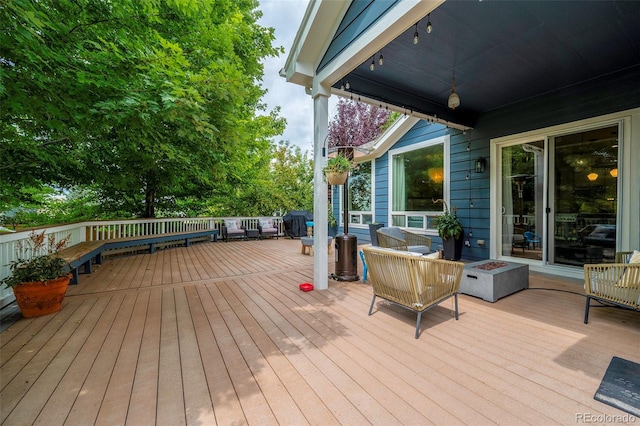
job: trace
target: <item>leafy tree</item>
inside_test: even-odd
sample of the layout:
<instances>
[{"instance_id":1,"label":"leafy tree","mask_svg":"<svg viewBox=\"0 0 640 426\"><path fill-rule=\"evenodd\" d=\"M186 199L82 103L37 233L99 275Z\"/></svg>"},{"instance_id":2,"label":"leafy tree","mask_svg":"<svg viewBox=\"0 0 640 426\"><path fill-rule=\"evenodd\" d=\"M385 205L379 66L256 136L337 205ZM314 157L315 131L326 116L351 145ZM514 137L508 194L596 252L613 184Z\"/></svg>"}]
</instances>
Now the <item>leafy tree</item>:
<instances>
[{"instance_id":1,"label":"leafy tree","mask_svg":"<svg viewBox=\"0 0 640 426\"><path fill-rule=\"evenodd\" d=\"M302 209L313 210L313 166L307 155L298 147L287 141L281 141L276 145L271 145L269 153L256 162L253 170L245 170L245 175L249 176L243 184L237 187L234 193L234 198L223 195L214 201L209 208L208 213L215 216L246 215L271 215L275 212Z\"/></svg>"},{"instance_id":2,"label":"leafy tree","mask_svg":"<svg viewBox=\"0 0 640 426\"><path fill-rule=\"evenodd\" d=\"M269 138L282 132L285 123L276 110L264 115L258 115L266 108L259 102L265 91L259 84L263 70L260 59L283 51L272 46L274 29L260 27L256 0L187 1L123 0L108 2L97 0L9 0L0 8L1 44L0 65L0 155L3 159L0 194L5 200L21 201L20 186L48 183L55 186L90 185L98 190L100 203L113 209L153 218L157 206L168 211L175 208L180 200L210 198L232 190L250 178L269 148Z\"/></svg>"},{"instance_id":3,"label":"leafy tree","mask_svg":"<svg viewBox=\"0 0 640 426\"><path fill-rule=\"evenodd\" d=\"M376 106L341 98L337 104L337 113L329 124L328 135L328 147L349 146L356 147L375 140L381 133L391 116L391 112Z\"/></svg>"}]
</instances>

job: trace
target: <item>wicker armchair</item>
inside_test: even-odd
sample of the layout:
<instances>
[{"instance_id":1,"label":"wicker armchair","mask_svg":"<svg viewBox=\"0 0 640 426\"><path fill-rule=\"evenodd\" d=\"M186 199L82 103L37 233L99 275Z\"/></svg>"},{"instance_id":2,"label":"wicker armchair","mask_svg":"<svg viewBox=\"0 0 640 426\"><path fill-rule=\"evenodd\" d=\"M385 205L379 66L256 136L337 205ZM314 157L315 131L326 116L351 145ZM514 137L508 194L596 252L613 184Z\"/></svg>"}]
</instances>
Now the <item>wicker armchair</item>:
<instances>
[{"instance_id":1,"label":"wicker armchair","mask_svg":"<svg viewBox=\"0 0 640 426\"><path fill-rule=\"evenodd\" d=\"M592 299L601 302L597 305L593 305L593 307L604 307L613 305L638 311L640 311L640 263L627 263L634 252L618 252L616 256L614 264L585 264L584 268L586 301L584 319L584 323L587 324Z\"/></svg>"},{"instance_id":2,"label":"wicker armchair","mask_svg":"<svg viewBox=\"0 0 640 426\"><path fill-rule=\"evenodd\" d=\"M431 250L432 241L430 237L402 230L398 227L382 227L376 231L378 238L378 242L380 247L398 250L414 252L422 254L428 254Z\"/></svg>"},{"instance_id":3,"label":"wicker armchair","mask_svg":"<svg viewBox=\"0 0 640 426\"><path fill-rule=\"evenodd\" d=\"M372 314L376 297L380 297L389 302L405 308L417 314L415 338L419 338L419 330L422 313L453 296L455 300L455 318L458 319L458 306L457 295L464 267L463 263L438 259L434 259L406 252L383 248L367 246L363 248L368 270L368 276L373 289L373 296L368 315Z\"/></svg>"},{"instance_id":4,"label":"wicker armchair","mask_svg":"<svg viewBox=\"0 0 640 426\"><path fill-rule=\"evenodd\" d=\"M239 239L246 240L247 236L245 228L242 223L239 219L225 219L222 228L222 236L225 242L227 242L231 239Z\"/></svg>"}]
</instances>

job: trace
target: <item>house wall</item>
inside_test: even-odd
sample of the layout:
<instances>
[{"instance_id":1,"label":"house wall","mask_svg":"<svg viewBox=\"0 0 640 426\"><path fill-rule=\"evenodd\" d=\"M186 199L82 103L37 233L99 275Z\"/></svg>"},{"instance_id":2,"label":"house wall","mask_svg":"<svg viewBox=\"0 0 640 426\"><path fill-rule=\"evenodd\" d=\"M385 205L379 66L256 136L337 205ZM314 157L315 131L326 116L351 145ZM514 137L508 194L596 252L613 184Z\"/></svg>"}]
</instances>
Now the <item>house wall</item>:
<instances>
[{"instance_id":1,"label":"house wall","mask_svg":"<svg viewBox=\"0 0 640 426\"><path fill-rule=\"evenodd\" d=\"M373 25L378 21L390 10L394 7L398 0L390 1L358 0L351 3L323 57L318 66L317 72L319 72L352 43L364 34Z\"/></svg>"},{"instance_id":2,"label":"house wall","mask_svg":"<svg viewBox=\"0 0 640 426\"><path fill-rule=\"evenodd\" d=\"M462 258L468 260L488 259L491 242L490 235L490 169L495 166L490 158L490 141L495 138L524 132L634 108L640 107L640 65L613 75L532 99L481 115L474 129L465 133L455 130L448 130L443 126L420 121L394 145L393 149L403 147L446 134L450 134L450 205L455 206L465 229L465 239L469 240L471 247L463 247ZM389 192L388 153L386 152L375 161L375 221L388 224L388 198ZM368 229L350 227L349 232L357 236L360 244L370 242ZM474 161L481 156L488 160L483 174L474 173ZM640 145L640 134L631 134L634 150ZM339 215L339 202L336 191L334 202L334 214ZM625 205L631 212L640 210L639 203ZM433 236L434 248L441 244L439 237ZM477 244L477 240L485 240L483 247ZM633 220L639 220L637 214Z\"/></svg>"}]
</instances>

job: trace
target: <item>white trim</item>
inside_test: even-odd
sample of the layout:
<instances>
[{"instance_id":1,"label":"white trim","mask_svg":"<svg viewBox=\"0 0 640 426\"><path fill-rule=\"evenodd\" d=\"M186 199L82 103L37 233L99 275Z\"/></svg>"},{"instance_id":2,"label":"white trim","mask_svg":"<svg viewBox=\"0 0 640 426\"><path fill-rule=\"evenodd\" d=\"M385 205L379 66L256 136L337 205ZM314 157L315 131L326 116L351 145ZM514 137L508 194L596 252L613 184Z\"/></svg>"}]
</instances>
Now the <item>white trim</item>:
<instances>
[{"instance_id":1,"label":"white trim","mask_svg":"<svg viewBox=\"0 0 640 426\"><path fill-rule=\"evenodd\" d=\"M349 215L354 214L364 215L369 213L372 217L372 220L375 221L375 159L356 162L359 164L366 162L371 162L370 181L371 186L370 199L371 211L349 211ZM344 185L340 185L338 190L340 218L337 222L339 226L344 226L344 207L343 203L344 197L343 191L344 189ZM353 227L356 228L367 228L369 224L354 224L350 222L348 224L349 228Z\"/></svg>"},{"instance_id":2,"label":"white trim","mask_svg":"<svg viewBox=\"0 0 640 426\"><path fill-rule=\"evenodd\" d=\"M330 44L336 31L348 9L351 5L351 1L342 1L310 0L284 66L279 73L289 82L303 86L315 94L324 87L330 86L356 68L363 62L395 39L419 20L442 4L446 0L404 0L396 4L383 16L334 58L316 76L316 71Z\"/></svg>"},{"instance_id":3,"label":"white trim","mask_svg":"<svg viewBox=\"0 0 640 426\"><path fill-rule=\"evenodd\" d=\"M442 210L425 211L417 212L394 212L392 208L393 193L392 168L393 163L391 158L395 155L410 152L427 147L443 144L443 154L444 158L443 165L445 178L443 182L443 193L445 201L450 205L450 134L446 135L437 137L412 144L402 147L388 150L388 190L387 203L388 212L387 223L391 226L394 213L400 214L423 215L441 214Z\"/></svg>"}]
</instances>

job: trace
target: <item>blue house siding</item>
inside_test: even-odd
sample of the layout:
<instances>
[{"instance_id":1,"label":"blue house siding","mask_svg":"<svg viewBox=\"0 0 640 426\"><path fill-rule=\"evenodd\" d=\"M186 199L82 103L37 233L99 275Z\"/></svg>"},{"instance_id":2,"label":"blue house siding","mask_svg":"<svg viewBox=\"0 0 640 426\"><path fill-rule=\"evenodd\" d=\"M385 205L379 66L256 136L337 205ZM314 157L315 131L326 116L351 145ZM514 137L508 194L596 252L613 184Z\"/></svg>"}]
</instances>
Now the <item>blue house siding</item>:
<instances>
[{"instance_id":1,"label":"blue house siding","mask_svg":"<svg viewBox=\"0 0 640 426\"><path fill-rule=\"evenodd\" d=\"M364 33L385 14L394 7L398 0L390 1L359 0L352 2L334 36L325 54L317 67L317 72L319 72L337 56Z\"/></svg>"}]
</instances>

